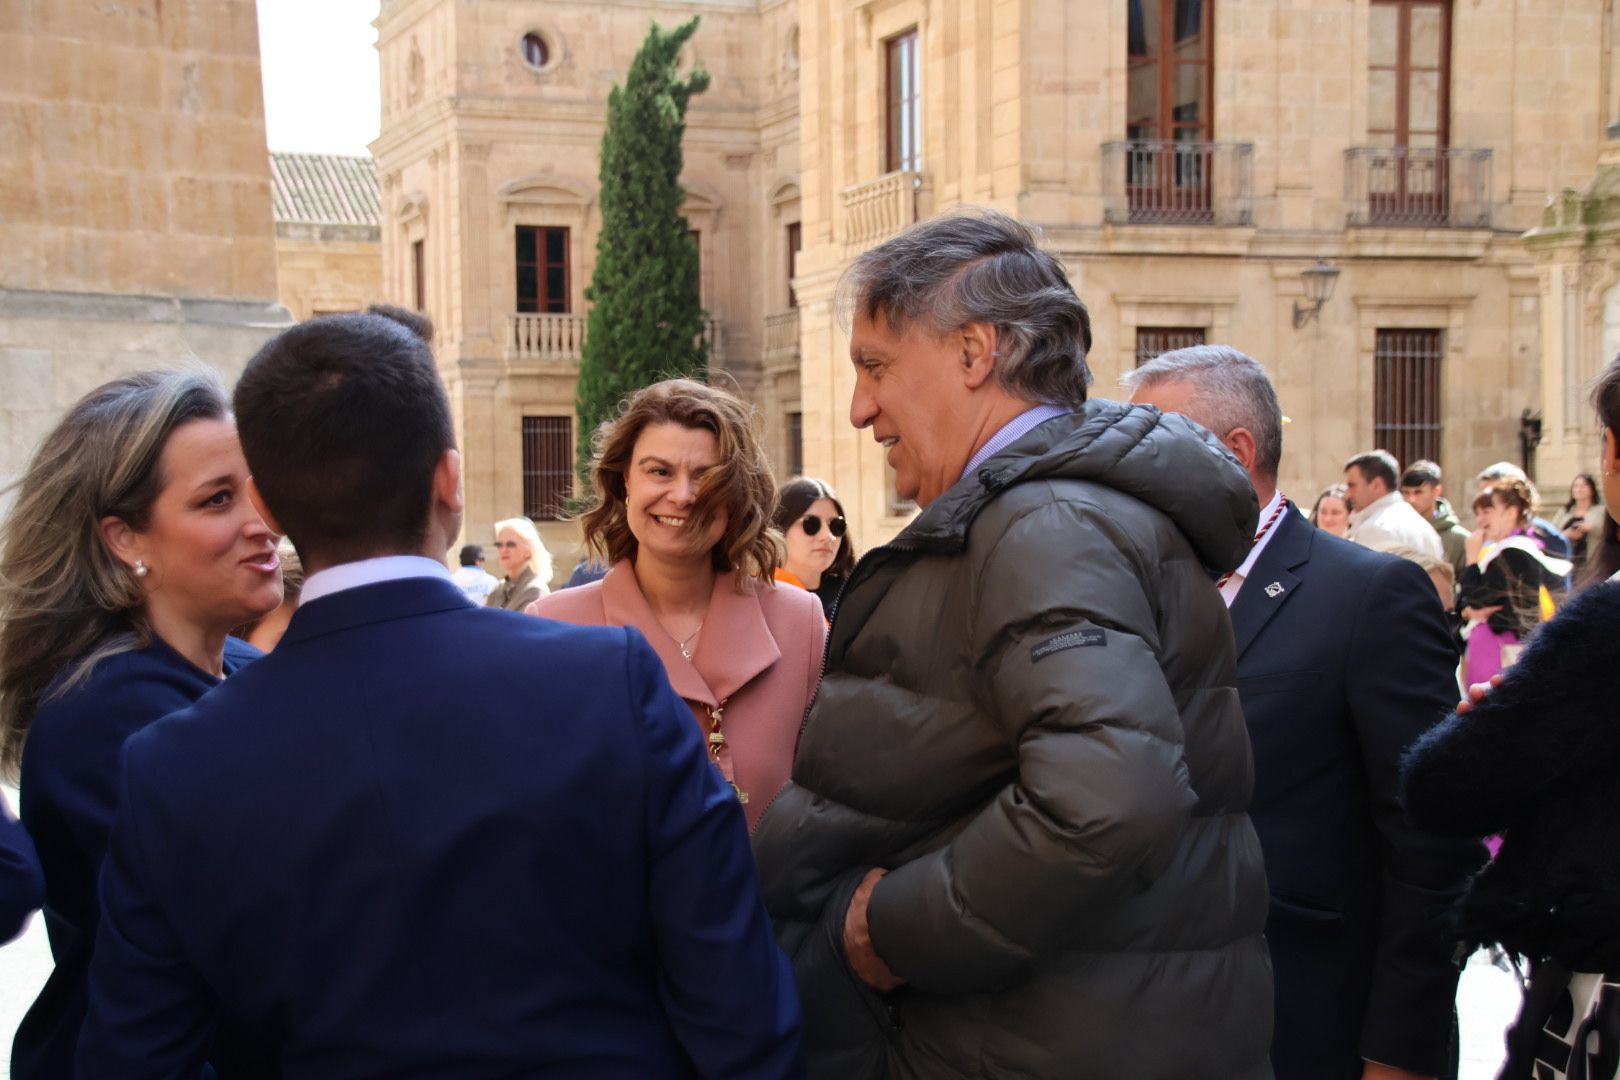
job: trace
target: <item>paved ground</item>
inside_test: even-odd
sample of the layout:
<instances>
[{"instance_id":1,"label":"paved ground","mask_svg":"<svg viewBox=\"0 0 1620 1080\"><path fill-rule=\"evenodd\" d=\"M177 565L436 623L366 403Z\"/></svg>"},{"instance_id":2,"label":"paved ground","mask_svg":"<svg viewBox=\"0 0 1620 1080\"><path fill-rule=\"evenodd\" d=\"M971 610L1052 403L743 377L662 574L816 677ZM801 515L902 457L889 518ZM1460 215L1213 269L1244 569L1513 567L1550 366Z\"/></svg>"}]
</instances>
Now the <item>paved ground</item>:
<instances>
[{"instance_id":1,"label":"paved ground","mask_svg":"<svg viewBox=\"0 0 1620 1080\"><path fill-rule=\"evenodd\" d=\"M1491 965L1483 954L1475 954L1465 970L1458 995L1463 1057L1460 1080L1494 1080L1502 1055L1502 1031L1515 1013L1519 993L1513 976ZM50 971L51 963L40 919L36 916L23 936L0 950L0 1080L9 1078L9 1053L12 1036L17 1024ZM15 809L15 792L5 788L0 794Z\"/></svg>"}]
</instances>

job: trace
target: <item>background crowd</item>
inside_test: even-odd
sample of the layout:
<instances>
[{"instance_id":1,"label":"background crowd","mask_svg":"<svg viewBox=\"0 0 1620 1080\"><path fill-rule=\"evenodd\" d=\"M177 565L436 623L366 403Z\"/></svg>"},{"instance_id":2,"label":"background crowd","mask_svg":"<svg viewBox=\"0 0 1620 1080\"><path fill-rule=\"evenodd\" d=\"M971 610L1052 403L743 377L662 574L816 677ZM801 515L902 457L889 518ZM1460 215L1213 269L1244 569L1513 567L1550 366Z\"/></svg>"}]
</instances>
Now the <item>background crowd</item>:
<instances>
[{"instance_id":1,"label":"background crowd","mask_svg":"<svg viewBox=\"0 0 1620 1080\"><path fill-rule=\"evenodd\" d=\"M858 559L837 493L814 477L776 486L748 405L725 390L678 378L637 390L598 434L582 528L592 557L556 592L550 553L526 517L496 523L492 574L477 543L443 559L461 529L460 462L424 319L395 309L310 320L265 345L230 396L209 372L153 372L110 382L77 403L38 451L0 534L0 768L21 779L21 823L0 813L0 938L42 905L56 969L15 1038L12 1076L627 1076L1403 1078L1455 1075L1457 967L1473 947L1496 944L1532 965L1504 1076L1620 1072L1620 876L1615 867L1617 737L1599 688L1613 657L1620 549L1607 509L1620 494L1620 359L1599 381L1600 477L1578 476L1554 522L1524 471L1504 461L1471 478L1464 529L1438 465L1367 449L1305 510L1278 488L1283 416L1263 365L1225 345L1171 351L1129 374L1127 404L1089 395L1090 318L1062 268L1024 224L987 211L930 220L859 257L849 273L853 426L871 430L920 513L898 538Z\"/></svg>"}]
</instances>

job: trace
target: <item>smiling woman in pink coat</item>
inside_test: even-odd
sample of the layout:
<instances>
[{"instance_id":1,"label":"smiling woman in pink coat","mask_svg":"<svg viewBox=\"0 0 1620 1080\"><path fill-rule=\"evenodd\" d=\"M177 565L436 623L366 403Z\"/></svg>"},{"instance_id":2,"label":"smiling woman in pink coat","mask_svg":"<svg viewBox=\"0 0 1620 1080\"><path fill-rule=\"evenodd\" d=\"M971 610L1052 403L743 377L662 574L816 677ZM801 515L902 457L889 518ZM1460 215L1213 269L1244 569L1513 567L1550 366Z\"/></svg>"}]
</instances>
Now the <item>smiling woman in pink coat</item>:
<instances>
[{"instance_id":1,"label":"smiling woman in pink coat","mask_svg":"<svg viewBox=\"0 0 1620 1080\"><path fill-rule=\"evenodd\" d=\"M750 829L789 776L801 724L819 679L826 628L819 599L802 589L776 587L772 578L780 560L779 538L769 529L776 495L768 464L754 434L750 406L725 391L690 380L667 380L642 389L630 398L619 418L602 427L592 473L595 502L583 519L586 543L613 564L604 580L544 597L527 607L528 613L574 623L632 626L641 631L661 657L670 682L687 703L708 740L712 759L739 795Z\"/></svg>"}]
</instances>

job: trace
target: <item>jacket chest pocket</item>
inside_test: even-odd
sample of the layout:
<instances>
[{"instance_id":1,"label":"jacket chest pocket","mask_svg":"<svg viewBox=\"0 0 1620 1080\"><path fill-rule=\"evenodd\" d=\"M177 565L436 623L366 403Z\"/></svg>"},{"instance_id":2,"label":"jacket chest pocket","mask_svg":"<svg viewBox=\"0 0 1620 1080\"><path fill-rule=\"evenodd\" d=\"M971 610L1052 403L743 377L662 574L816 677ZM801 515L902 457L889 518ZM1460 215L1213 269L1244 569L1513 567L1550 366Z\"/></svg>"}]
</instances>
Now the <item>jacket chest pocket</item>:
<instances>
[{"instance_id":1,"label":"jacket chest pocket","mask_svg":"<svg viewBox=\"0 0 1620 1080\"><path fill-rule=\"evenodd\" d=\"M1324 676L1320 670L1310 669L1264 674L1237 679L1240 696L1246 700L1266 695L1321 692Z\"/></svg>"}]
</instances>

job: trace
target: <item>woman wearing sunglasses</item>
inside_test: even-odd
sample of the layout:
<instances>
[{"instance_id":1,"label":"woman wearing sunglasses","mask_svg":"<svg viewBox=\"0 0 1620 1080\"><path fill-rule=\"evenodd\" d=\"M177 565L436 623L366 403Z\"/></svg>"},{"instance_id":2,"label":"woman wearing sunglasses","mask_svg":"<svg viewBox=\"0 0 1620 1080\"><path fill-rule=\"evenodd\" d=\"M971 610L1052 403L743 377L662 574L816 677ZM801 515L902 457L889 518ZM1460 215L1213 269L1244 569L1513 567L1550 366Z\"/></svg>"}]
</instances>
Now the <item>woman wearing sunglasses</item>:
<instances>
[{"instance_id":1,"label":"woman wearing sunglasses","mask_svg":"<svg viewBox=\"0 0 1620 1080\"><path fill-rule=\"evenodd\" d=\"M841 586L854 566L854 554L843 509L831 487L815 478L801 477L791 481L780 490L773 525L785 536L785 564L776 570L776 580L817 593L830 616Z\"/></svg>"},{"instance_id":2,"label":"woman wearing sunglasses","mask_svg":"<svg viewBox=\"0 0 1620 1080\"><path fill-rule=\"evenodd\" d=\"M501 520L495 524L497 557L505 577L485 598L485 606L521 612L531 603L549 593L549 582L553 571L551 557L532 521L525 517Z\"/></svg>"},{"instance_id":3,"label":"woman wearing sunglasses","mask_svg":"<svg viewBox=\"0 0 1620 1080\"><path fill-rule=\"evenodd\" d=\"M801 589L777 586L773 578L781 553L771 528L776 488L754 430L752 407L724 390L677 378L636 391L619 417L600 430L592 474L594 502L582 519L586 543L612 565L605 579L545 596L528 607L528 613L584 625L634 626L658 652L672 685L690 707L716 766L734 788L750 828L787 781L803 717L819 680L826 627L819 600Z\"/></svg>"}]
</instances>

